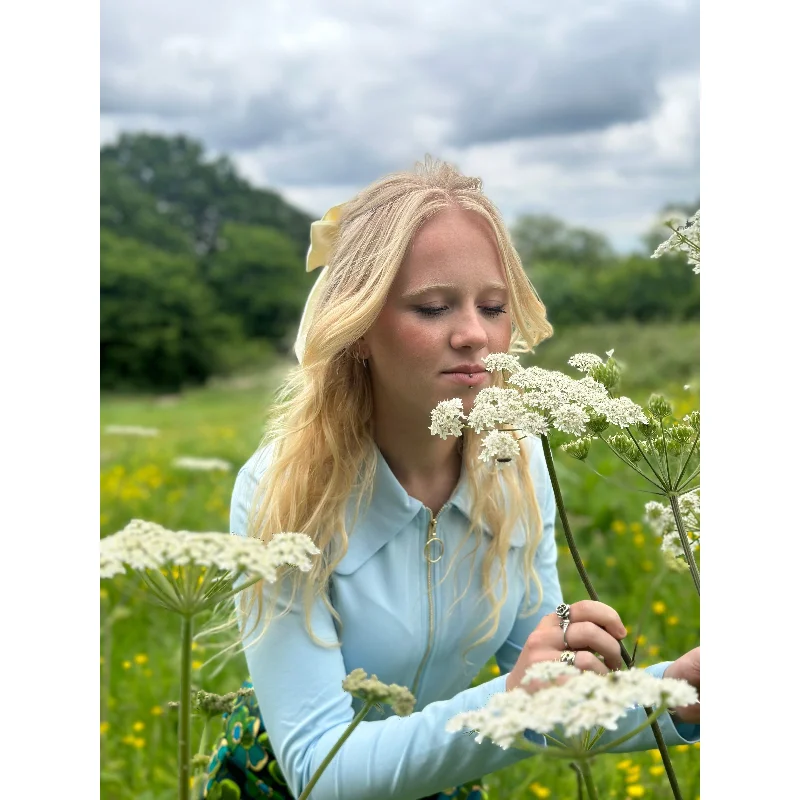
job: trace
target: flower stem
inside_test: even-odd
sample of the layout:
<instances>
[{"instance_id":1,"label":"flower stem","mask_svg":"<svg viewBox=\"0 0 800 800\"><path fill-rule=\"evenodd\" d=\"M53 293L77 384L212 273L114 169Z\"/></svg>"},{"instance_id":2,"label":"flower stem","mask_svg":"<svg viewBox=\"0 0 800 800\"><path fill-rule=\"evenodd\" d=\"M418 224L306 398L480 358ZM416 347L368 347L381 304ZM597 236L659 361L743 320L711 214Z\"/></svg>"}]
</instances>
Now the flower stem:
<instances>
[{"instance_id":1,"label":"flower stem","mask_svg":"<svg viewBox=\"0 0 800 800\"><path fill-rule=\"evenodd\" d=\"M191 699L190 695L191 669L191 649L193 630L193 615L182 615L181 628L181 660L178 740L179 792L179 800L190 800L191 724Z\"/></svg>"},{"instance_id":2,"label":"flower stem","mask_svg":"<svg viewBox=\"0 0 800 800\"><path fill-rule=\"evenodd\" d=\"M580 763L580 772L583 778L583 782L585 786L589 800L599 800L599 796L592 776L588 758Z\"/></svg>"},{"instance_id":3,"label":"flower stem","mask_svg":"<svg viewBox=\"0 0 800 800\"><path fill-rule=\"evenodd\" d=\"M598 600L598 596L585 569L576 544L573 538L554 464L552 453L547 435L542 435L541 439L546 463L559 515L573 560L591 600ZM673 793L675 800L682 800L682 796L666 745L655 716L653 716L651 726ZM622 657L626 664L630 669L632 660L624 645L620 641L620 649ZM645 713L651 717L651 708L645 707Z\"/></svg>"},{"instance_id":4,"label":"flower stem","mask_svg":"<svg viewBox=\"0 0 800 800\"><path fill-rule=\"evenodd\" d=\"M679 507L678 498L674 493L670 493L669 498L677 529L688 565L699 597L700 594L700 577L698 568L692 552Z\"/></svg>"},{"instance_id":5,"label":"flower stem","mask_svg":"<svg viewBox=\"0 0 800 800\"><path fill-rule=\"evenodd\" d=\"M345 741L356 727L364 718L371 708L371 704L365 702L363 707L356 715L353 720L333 747L326 756L297 800L306 800L314 786L328 765Z\"/></svg>"},{"instance_id":6,"label":"flower stem","mask_svg":"<svg viewBox=\"0 0 800 800\"><path fill-rule=\"evenodd\" d=\"M678 476L675 481L675 486L680 485L682 479L685 473L687 467L693 455L699 440L699 430L696 435L686 459Z\"/></svg>"}]
</instances>

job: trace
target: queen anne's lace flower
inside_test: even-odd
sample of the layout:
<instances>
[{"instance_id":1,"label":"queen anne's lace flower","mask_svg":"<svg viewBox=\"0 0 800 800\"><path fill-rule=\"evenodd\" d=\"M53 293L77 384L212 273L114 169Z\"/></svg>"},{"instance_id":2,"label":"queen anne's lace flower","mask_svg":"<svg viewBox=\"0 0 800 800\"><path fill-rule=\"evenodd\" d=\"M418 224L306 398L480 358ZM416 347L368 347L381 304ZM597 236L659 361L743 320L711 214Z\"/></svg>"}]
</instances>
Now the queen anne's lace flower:
<instances>
[{"instance_id":1,"label":"queen anne's lace flower","mask_svg":"<svg viewBox=\"0 0 800 800\"><path fill-rule=\"evenodd\" d=\"M185 531L171 531L155 523L141 520L133 520L121 531L100 540L100 578L107 578L124 571L126 566L136 570L155 570L167 567L195 564L230 572L234 576L245 574L271 582L275 582L278 566L291 563L304 572L310 570L312 565L309 556L319 554L319 550L308 535L300 533L276 533L266 545L259 539L236 536L224 533L196 533Z\"/></svg>"},{"instance_id":2,"label":"queen anne's lace flower","mask_svg":"<svg viewBox=\"0 0 800 800\"><path fill-rule=\"evenodd\" d=\"M173 466L184 469L200 471L229 471L232 466L230 462L216 458L202 458L187 456L179 457L173 460Z\"/></svg>"},{"instance_id":3,"label":"queen anne's lace flower","mask_svg":"<svg viewBox=\"0 0 800 800\"><path fill-rule=\"evenodd\" d=\"M603 414L610 423L618 427L623 428L629 427L637 423L647 423L647 417L642 408L628 397L622 397L618 398L608 398L594 405L596 413Z\"/></svg>"},{"instance_id":4,"label":"queen anne's lace flower","mask_svg":"<svg viewBox=\"0 0 800 800\"><path fill-rule=\"evenodd\" d=\"M566 403L555 410L552 416L552 423L553 427L566 433L581 436L585 431L585 427L589 420L589 416L583 408L576 403Z\"/></svg>"},{"instance_id":5,"label":"queen anne's lace flower","mask_svg":"<svg viewBox=\"0 0 800 800\"><path fill-rule=\"evenodd\" d=\"M683 570L688 569L684 551L676 525L672 508L656 501L650 501L645 506L645 520L657 536L662 537L661 551L667 566L674 570ZM700 542L700 506L699 489L695 489L678 497L678 506L684 525L692 552L696 552Z\"/></svg>"},{"instance_id":6,"label":"queen anne's lace flower","mask_svg":"<svg viewBox=\"0 0 800 800\"><path fill-rule=\"evenodd\" d=\"M671 236L665 241L659 245L650 258L658 258L670 251L681 252L685 253L689 264L693 266L693 271L698 275L700 271L700 209L685 223L686 224L675 227ZM676 218L674 214L670 219L666 220L667 224Z\"/></svg>"},{"instance_id":7,"label":"queen anne's lace flower","mask_svg":"<svg viewBox=\"0 0 800 800\"><path fill-rule=\"evenodd\" d=\"M522 369L518 356L507 353L493 353L482 359L486 366L487 371L492 372L503 370L512 373L516 373Z\"/></svg>"},{"instance_id":8,"label":"queen anne's lace flower","mask_svg":"<svg viewBox=\"0 0 800 800\"><path fill-rule=\"evenodd\" d=\"M375 703L386 703L390 705L398 716L408 716L412 713L416 700L408 688L394 683L388 685L380 681L374 674L369 678L363 668L356 668L345 678L342 684L345 691L371 705Z\"/></svg>"},{"instance_id":9,"label":"queen anne's lace flower","mask_svg":"<svg viewBox=\"0 0 800 800\"><path fill-rule=\"evenodd\" d=\"M475 741L479 744L485 737L507 750L528 729L541 733L550 733L560 728L564 736L572 737L600 726L608 730L616 730L620 720L632 706L671 707L690 705L698 701L697 690L685 681L667 678L657 678L642 670L632 670L601 675L590 671L581 672L559 686L547 686L532 694L521 688L493 695L483 709L460 713L448 721L446 731L455 732L465 728L477 730ZM538 678L535 671L530 680L550 680L559 677L553 670Z\"/></svg>"},{"instance_id":10,"label":"queen anne's lace flower","mask_svg":"<svg viewBox=\"0 0 800 800\"><path fill-rule=\"evenodd\" d=\"M491 463L496 462L499 469L504 468L518 456L520 451L518 442L511 433L504 431L492 430L483 438L483 446L479 457L485 462Z\"/></svg>"},{"instance_id":11,"label":"queen anne's lace flower","mask_svg":"<svg viewBox=\"0 0 800 800\"><path fill-rule=\"evenodd\" d=\"M468 416L468 425L478 433L502 424L509 424L526 414L526 407L519 392L514 389L490 387L477 393L472 410Z\"/></svg>"},{"instance_id":12,"label":"queen anne's lace flower","mask_svg":"<svg viewBox=\"0 0 800 800\"><path fill-rule=\"evenodd\" d=\"M587 373L595 366L603 365L603 359L595 354L587 353L579 353L574 355L568 360L568 364L583 373Z\"/></svg>"},{"instance_id":13,"label":"queen anne's lace flower","mask_svg":"<svg viewBox=\"0 0 800 800\"><path fill-rule=\"evenodd\" d=\"M454 398L454 399L443 401L436 406L431 413L431 419L432 423L429 429L434 436L437 435L444 439L450 436L459 436L463 427L465 418L463 414L463 404L461 398Z\"/></svg>"}]
</instances>

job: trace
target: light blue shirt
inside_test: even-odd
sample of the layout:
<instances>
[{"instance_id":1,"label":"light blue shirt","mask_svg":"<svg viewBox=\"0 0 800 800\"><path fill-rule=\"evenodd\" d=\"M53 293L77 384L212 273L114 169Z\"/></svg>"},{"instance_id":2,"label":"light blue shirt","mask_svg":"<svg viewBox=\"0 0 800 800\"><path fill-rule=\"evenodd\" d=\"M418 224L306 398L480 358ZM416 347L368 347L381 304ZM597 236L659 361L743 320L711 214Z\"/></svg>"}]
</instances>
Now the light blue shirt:
<instances>
[{"instance_id":1,"label":"light blue shirt","mask_svg":"<svg viewBox=\"0 0 800 800\"><path fill-rule=\"evenodd\" d=\"M261 641L244 651L267 733L292 794L297 797L362 705L341 687L346 674L359 667L383 682L409 687L417 699L414 714L400 718L386 705L381 713L374 707L345 742L311 792L311 800L374 800L379 797L412 800L487 775L531 756L518 748L503 749L487 739L477 745L473 734L446 732L446 722L460 712L483 708L492 694L505 691L506 676L513 668L528 637L543 617L563 602L556 566L557 550L554 537L555 503L539 439L527 439L534 485L544 524L542 539L534 557L544 596L537 612L524 618L524 577L522 559L525 532L520 524L513 530L507 564L508 591L495 635L462 658L462 651L489 629L475 627L489 616L489 599L481 599L480 570L490 533L481 529L472 584L468 580L476 537L474 532L453 563L458 544L466 538L469 521L468 486L464 469L454 493L437 515L436 533L445 545L442 559L429 565L423 553L432 512L403 489L376 446L377 462L373 498L350 532L348 550L331 575L330 600L342 618L341 647L325 648L316 645L306 632L301 592L288 614L274 619ZM241 468L232 494L231 533L246 535L248 515L258 481L268 465L270 450L260 450ZM313 607L311 617L313 633L325 642L338 641L333 618L320 599ZM679 732L667 713L658 718L667 745L698 741L700 726L680 725ZM644 720L644 710L636 707L620 721L618 731L605 733L604 739L616 738ZM477 687L470 687L479 670L494 654L502 674ZM656 747L649 727L619 748L627 752ZM670 661L647 668L660 678ZM525 736L543 746L545 738L530 731ZM451 610L452 603L466 587L466 593ZM531 589L531 604L538 600L535 587ZM450 567L446 582L439 582Z\"/></svg>"}]
</instances>

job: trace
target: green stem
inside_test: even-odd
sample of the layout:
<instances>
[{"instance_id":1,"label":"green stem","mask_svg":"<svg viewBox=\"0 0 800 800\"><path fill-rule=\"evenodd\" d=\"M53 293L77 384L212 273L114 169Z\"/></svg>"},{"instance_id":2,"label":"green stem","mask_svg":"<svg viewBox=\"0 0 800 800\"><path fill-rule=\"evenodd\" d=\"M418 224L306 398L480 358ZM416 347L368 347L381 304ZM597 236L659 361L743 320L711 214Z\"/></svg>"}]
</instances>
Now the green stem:
<instances>
[{"instance_id":1,"label":"green stem","mask_svg":"<svg viewBox=\"0 0 800 800\"><path fill-rule=\"evenodd\" d=\"M694 452L697 444L699 440L699 431L698 431L686 459L678 476L676 479L675 484L676 488L679 485Z\"/></svg>"},{"instance_id":2,"label":"green stem","mask_svg":"<svg viewBox=\"0 0 800 800\"><path fill-rule=\"evenodd\" d=\"M670 493L669 498L678 533L681 541L684 552L695 586L698 596L700 595L700 577L698 568L692 552L679 507L678 498L674 493Z\"/></svg>"},{"instance_id":3,"label":"green stem","mask_svg":"<svg viewBox=\"0 0 800 800\"><path fill-rule=\"evenodd\" d=\"M676 487L674 491L678 495L685 493L689 485L700 472L699 466L681 485Z\"/></svg>"},{"instance_id":4,"label":"green stem","mask_svg":"<svg viewBox=\"0 0 800 800\"><path fill-rule=\"evenodd\" d=\"M345 741L360 722L365 718L371 707L370 703L365 702L363 707L356 715L353 720L333 747L322 762L297 800L306 800L314 786L328 765Z\"/></svg>"},{"instance_id":5,"label":"green stem","mask_svg":"<svg viewBox=\"0 0 800 800\"><path fill-rule=\"evenodd\" d=\"M193 630L193 615L183 615L181 623L181 658L178 742L179 790L179 800L190 800L191 738L191 657L191 649Z\"/></svg>"},{"instance_id":6,"label":"green stem","mask_svg":"<svg viewBox=\"0 0 800 800\"><path fill-rule=\"evenodd\" d=\"M633 434L631 432L629 428L625 428L625 432L634 443L645 462L651 470L653 474L656 478L663 491L664 485L664 478L660 471L655 468L650 462L640 444Z\"/></svg>"},{"instance_id":7,"label":"green stem","mask_svg":"<svg viewBox=\"0 0 800 800\"><path fill-rule=\"evenodd\" d=\"M645 720L633 729L615 740L603 746L592 751L591 756L594 757L601 755L610 751L637 735L654 722L666 709L666 704L662 703L654 712L652 708L644 707L646 714Z\"/></svg>"},{"instance_id":8,"label":"green stem","mask_svg":"<svg viewBox=\"0 0 800 800\"><path fill-rule=\"evenodd\" d=\"M585 569L571 531L555 469L552 453L547 435L542 435L541 439L546 463L560 518L567 542L576 567L591 599L598 600L598 596ZM655 717L653 717L651 725L656 742L671 786L675 800L683 800L680 790L663 735ZM622 657L629 669L633 661L623 643L619 642ZM646 714L651 715L651 709L644 707ZM638 442L631 436L636 443L638 448Z\"/></svg>"},{"instance_id":9,"label":"green stem","mask_svg":"<svg viewBox=\"0 0 800 800\"><path fill-rule=\"evenodd\" d=\"M599 796L592 776L588 758L579 763L579 767L587 793L589 800L599 800Z\"/></svg>"},{"instance_id":10,"label":"green stem","mask_svg":"<svg viewBox=\"0 0 800 800\"><path fill-rule=\"evenodd\" d=\"M579 765L577 762L571 762L569 766L574 770L576 774L577 784L577 800L583 800L583 774Z\"/></svg>"},{"instance_id":11,"label":"green stem","mask_svg":"<svg viewBox=\"0 0 800 800\"><path fill-rule=\"evenodd\" d=\"M660 421L661 435L661 441L663 448L666 469L667 477L667 482L670 487L672 485L671 481L669 463L669 458L666 440L665 440L664 436L664 432L663 417Z\"/></svg>"},{"instance_id":12,"label":"green stem","mask_svg":"<svg viewBox=\"0 0 800 800\"><path fill-rule=\"evenodd\" d=\"M622 453L617 450L605 439L600 434L598 436L618 458L622 461L659 490L659 493L663 493L663 489L661 485L655 481L654 481L643 471L636 466L634 462L625 457Z\"/></svg>"}]
</instances>

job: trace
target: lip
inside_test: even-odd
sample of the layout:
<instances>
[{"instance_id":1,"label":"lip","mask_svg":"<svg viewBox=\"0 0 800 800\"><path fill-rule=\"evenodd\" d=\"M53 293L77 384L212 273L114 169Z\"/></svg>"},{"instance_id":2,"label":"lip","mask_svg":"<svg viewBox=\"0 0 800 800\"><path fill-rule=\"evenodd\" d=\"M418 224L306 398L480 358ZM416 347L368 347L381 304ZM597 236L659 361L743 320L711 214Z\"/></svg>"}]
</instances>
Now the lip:
<instances>
[{"instance_id":1,"label":"lip","mask_svg":"<svg viewBox=\"0 0 800 800\"><path fill-rule=\"evenodd\" d=\"M484 366L481 364L475 364L464 363L457 365L450 369L444 371L445 374L461 373L472 374L480 373L486 371Z\"/></svg>"},{"instance_id":2,"label":"lip","mask_svg":"<svg viewBox=\"0 0 800 800\"><path fill-rule=\"evenodd\" d=\"M488 374L485 370L480 370L472 373L464 372L445 372L441 374L448 380L460 384L473 386L484 381Z\"/></svg>"}]
</instances>

